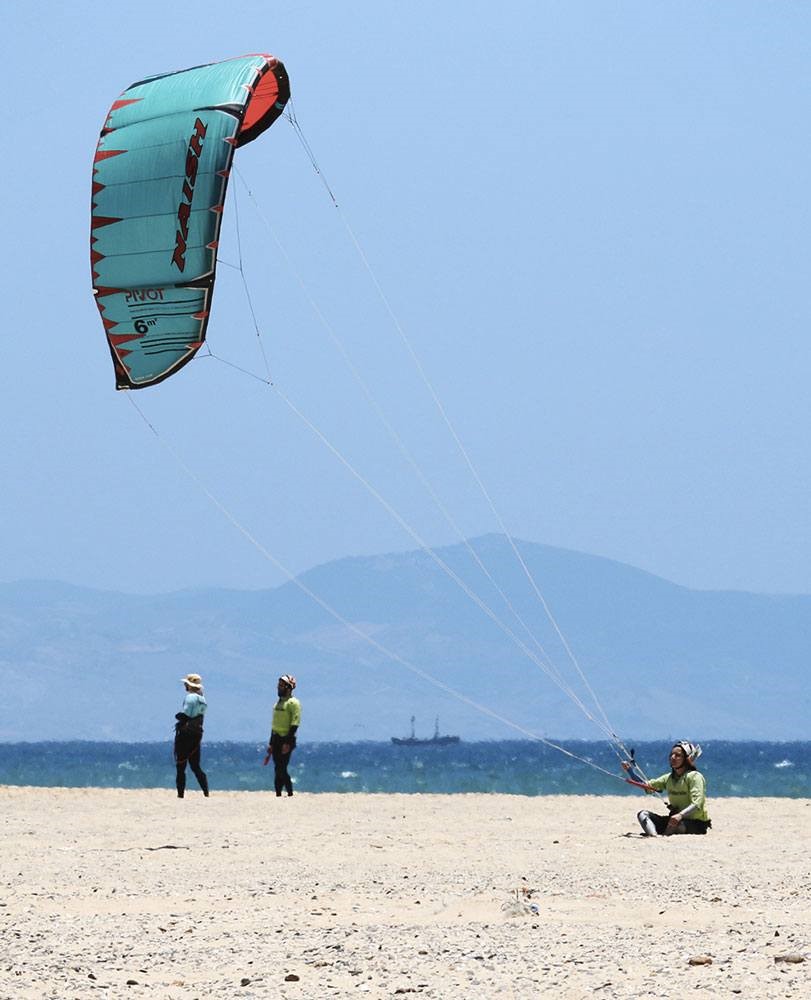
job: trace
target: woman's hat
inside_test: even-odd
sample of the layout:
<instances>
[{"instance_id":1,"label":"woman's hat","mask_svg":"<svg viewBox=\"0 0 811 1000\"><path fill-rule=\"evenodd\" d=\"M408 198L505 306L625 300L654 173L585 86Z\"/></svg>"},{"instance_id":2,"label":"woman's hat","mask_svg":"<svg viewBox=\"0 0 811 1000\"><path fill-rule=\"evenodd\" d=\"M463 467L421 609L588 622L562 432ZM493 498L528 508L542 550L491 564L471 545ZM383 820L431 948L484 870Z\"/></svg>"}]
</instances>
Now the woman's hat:
<instances>
[{"instance_id":1,"label":"woman's hat","mask_svg":"<svg viewBox=\"0 0 811 1000\"><path fill-rule=\"evenodd\" d=\"M686 741L679 741L673 746L678 746L683 750L688 761L692 764L701 756L702 750L699 744Z\"/></svg>"},{"instance_id":2,"label":"woman's hat","mask_svg":"<svg viewBox=\"0 0 811 1000\"><path fill-rule=\"evenodd\" d=\"M296 680L294 676L290 675L281 675L278 680L290 688L292 692L296 687Z\"/></svg>"},{"instance_id":3,"label":"woman's hat","mask_svg":"<svg viewBox=\"0 0 811 1000\"><path fill-rule=\"evenodd\" d=\"M202 679L199 674L189 673L183 678L181 678L181 682L194 689L201 690L202 688Z\"/></svg>"}]
</instances>

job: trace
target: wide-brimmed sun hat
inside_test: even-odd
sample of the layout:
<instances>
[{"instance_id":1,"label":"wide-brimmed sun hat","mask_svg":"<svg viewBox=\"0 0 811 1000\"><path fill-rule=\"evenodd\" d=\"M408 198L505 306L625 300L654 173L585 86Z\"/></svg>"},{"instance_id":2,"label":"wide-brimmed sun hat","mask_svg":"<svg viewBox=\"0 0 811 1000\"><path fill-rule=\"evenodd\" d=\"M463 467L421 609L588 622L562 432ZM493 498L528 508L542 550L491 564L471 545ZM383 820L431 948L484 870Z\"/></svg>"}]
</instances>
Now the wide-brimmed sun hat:
<instances>
[{"instance_id":1,"label":"wide-brimmed sun hat","mask_svg":"<svg viewBox=\"0 0 811 1000\"><path fill-rule=\"evenodd\" d=\"M183 678L181 678L181 682L193 689L200 690L202 689L202 679L199 674L189 673Z\"/></svg>"}]
</instances>

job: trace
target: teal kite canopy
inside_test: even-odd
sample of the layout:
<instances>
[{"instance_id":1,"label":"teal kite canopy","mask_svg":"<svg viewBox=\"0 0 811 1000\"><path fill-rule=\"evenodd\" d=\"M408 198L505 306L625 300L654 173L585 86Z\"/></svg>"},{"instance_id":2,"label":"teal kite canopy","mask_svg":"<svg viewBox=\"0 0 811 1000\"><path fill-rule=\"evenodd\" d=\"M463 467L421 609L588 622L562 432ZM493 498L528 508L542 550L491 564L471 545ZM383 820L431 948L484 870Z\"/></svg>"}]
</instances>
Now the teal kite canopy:
<instances>
[{"instance_id":1,"label":"teal kite canopy","mask_svg":"<svg viewBox=\"0 0 811 1000\"><path fill-rule=\"evenodd\" d=\"M118 390L141 388L163 381L189 361L204 343L214 284L218 242L228 178L235 149L255 139L280 116L291 94L284 64L271 55L251 55L146 79L130 86L112 106L102 130L94 160L90 235L93 288L112 356Z\"/></svg>"}]
</instances>

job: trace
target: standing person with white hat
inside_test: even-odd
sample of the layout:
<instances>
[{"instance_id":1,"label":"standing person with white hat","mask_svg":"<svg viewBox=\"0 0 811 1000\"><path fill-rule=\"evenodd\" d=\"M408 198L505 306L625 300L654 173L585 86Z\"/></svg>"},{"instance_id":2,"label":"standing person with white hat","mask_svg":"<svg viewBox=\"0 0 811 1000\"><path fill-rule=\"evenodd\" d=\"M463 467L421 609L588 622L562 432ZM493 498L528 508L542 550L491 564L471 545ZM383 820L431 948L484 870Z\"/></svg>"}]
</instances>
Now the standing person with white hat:
<instances>
[{"instance_id":1,"label":"standing person with white hat","mask_svg":"<svg viewBox=\"0 0 811 1000\"><path fill-rule=\"evenodd\" d=\"M207 776L200 766L201 745L203 736L203 720L207 705L203 692L202 679L199 674L190 673L180 680L185 686L186 693L181 711L176 714L174 749L174 756L176 764L176 780L177 796L183 799L186 785L186 763L190 766L205 796L210 796Z\"/></svg>"}]
</instances>

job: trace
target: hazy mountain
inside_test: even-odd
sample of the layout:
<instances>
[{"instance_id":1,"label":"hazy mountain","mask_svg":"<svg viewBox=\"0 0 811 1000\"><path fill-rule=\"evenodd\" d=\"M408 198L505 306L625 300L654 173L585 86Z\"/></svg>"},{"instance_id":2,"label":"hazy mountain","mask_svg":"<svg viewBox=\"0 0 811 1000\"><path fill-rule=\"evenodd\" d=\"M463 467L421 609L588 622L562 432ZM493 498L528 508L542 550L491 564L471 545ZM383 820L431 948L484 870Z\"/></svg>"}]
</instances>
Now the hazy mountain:
<instances>
[{"instance_id":1,"label":"hazy mountain","mask_svg":"<svg viewBox=\"0 0 811 1000\"><path fill-rule=\"evenodd\" d=\"M600 738L601 730L523 649L539 654L536 640L594 717L600 714L505 537L490 534L471 542L497 585L487 579L463 544L437 550L449 573L424 552L338 560L304 573L299 582L338 614L342 622L293 582L267 591L192 590L146 597L99 591L51 582L0 584L0 679L4 702L0 739L168 739L183 692L178 678L192 670L203 674L209 703L207 739L265 739L278 673L296 673L304 710L303 739L382 739L408 731L410 715L416 715L418 733L429 734L438 714L442 730L470 738L517 737L517 733L415 675L402 660L516 724L550 737ZM520 541L519 549L576 661L616 730L629 738L676 736L777 739L808 738L809 694L806 676L811 646L811 597L692 591L624 564L567 550ZM468 586L505 625L500 628L460 585ZM528 630L507 607L500 588Z\"/></svg>"}]
</instances>

